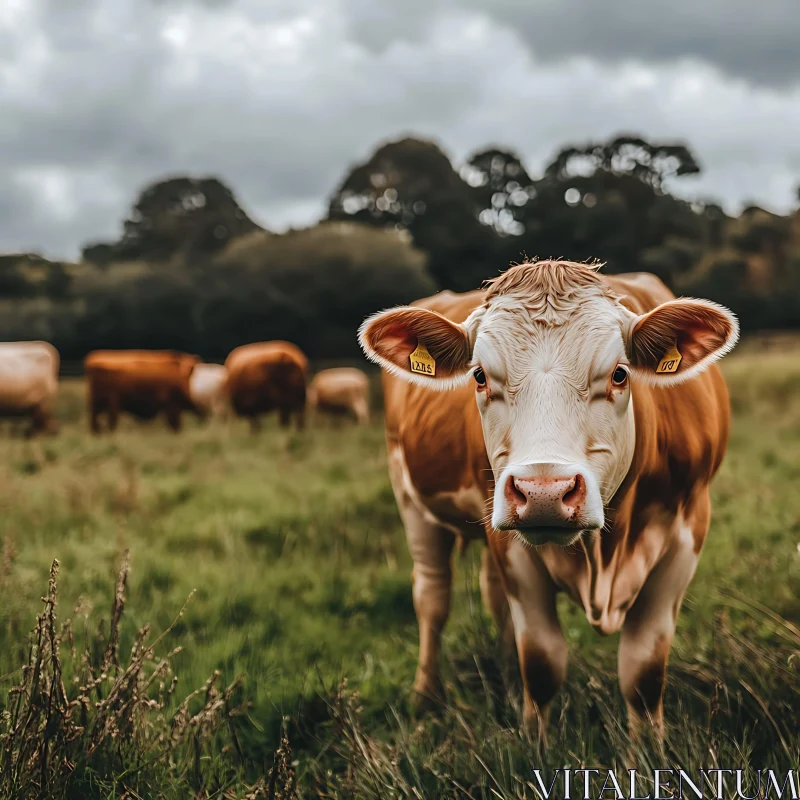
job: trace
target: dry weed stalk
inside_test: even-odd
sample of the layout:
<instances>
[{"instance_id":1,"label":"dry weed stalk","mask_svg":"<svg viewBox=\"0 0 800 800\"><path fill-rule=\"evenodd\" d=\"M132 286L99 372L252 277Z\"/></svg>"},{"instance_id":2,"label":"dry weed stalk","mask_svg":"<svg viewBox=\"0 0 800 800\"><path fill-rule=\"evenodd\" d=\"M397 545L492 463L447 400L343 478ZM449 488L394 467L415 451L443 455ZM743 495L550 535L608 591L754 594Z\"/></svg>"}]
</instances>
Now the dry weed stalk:
<instances>
[{"instance_id":1,"label":"dry weed stalk","mask_svg":"<svg viewBox=\"0 0 800 800\"><path fill-rule=\"evenodd\" d=\"M123 788L135 797L155 780L190 787L195 797L203 797L236 779L244 760L234 721L241 710L233 704L240 680L220 687L220 673L215 671L202 688L190 694L171 715L166 709L178 683L171 664L180 647L157 660L154 649L184 613L186 604L168 630L151 643L147 625L135 635L127 665L119 657L129 559L126 551L118 577L111 610L108 635L99 642L89 642L83 652L76 651L70 619L58 631L56 614L58 561L53 561L43 611L38 615L20 681L8 691L8 701L0 719L0 796L17 798L62 797L90 779ZM225 750L237 752L227 770L215 768L215 758ZM62 644L71 686L77 687L69 693L65 689ZM253 797L292 797L288 794L258 794L259 783L253 789ZM231 743L222 748L220 738L227 735Z\"/></svg>"}]
</instances>

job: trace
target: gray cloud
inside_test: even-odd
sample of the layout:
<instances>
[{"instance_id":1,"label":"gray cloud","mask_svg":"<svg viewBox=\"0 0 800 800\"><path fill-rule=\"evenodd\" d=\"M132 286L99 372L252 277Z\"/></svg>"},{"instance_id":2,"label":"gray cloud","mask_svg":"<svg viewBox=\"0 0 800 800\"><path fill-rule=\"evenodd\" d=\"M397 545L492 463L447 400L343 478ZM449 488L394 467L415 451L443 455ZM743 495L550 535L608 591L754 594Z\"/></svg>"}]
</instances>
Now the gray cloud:
<instances>
[{"instance_id":1,"label":"gray cloud","mask_svg":"<svg viewBox=\"0 0 800 800\"><path fill-rule=\"evenodd\" d=\"M365 0L346 0L341 6L349 19L354 36L370 48L381 49L400 39L421 39L433 16L464 11L482 15L519 33L538 59L560 61L583 56L614 64L633 59L652 64L670 63L687 58L705 62L734 77L759 84L781 87L800 81L800 15L796 0L764 0L755 5L749 0L675 0L668 5L657 6L638 0L421 0L390 0L378 4Z\"/></svg>"},{"instance_id":2,"label":"gray cloud","mask_svg":"<svg viewBox=\"0 0 800 800\"><path fill-rule=\"evenodd\" d=\"M366 0L280 0L160 0L144 4L135 0L28 0L0 14L0 250L31 249L73 258L86 240L113 237L136 194L148 182L173 174L217 175L231 185L252 216L270 228L309 223L323 214L326 198L350 164L362 160L380 139L414 133L437 138L456 160L488 142L518 148L536 174L559 146L633 129L653 137L684 137L694 146L706 171L701 179L675 187L685 194L716 194L732 206L751 199L785 210L792 202L800 151L800 89L733 80L710 44L705 65L659 56L631 63L635 51L614 48L636 25L626 17L612 33L599 26L594 50L583 51L579 32L559 31L565 20L556 9L578 0L537 7L536 14L504 0L471 8L468 0L408 0L404 4ZM741 25L769 37L731 0Z\"/></svg>"},{"instance_id":3,"label":"gray cloud","mask_svg":"<svg viewBox=\"0 0 800 800\"><path fill-rule=\"evenodd\" d=\"M532 3L521 0L498 0L491 5L493 17L518 29L538 57L559 59L580 54L613 63L632 57L648 63L669 62L683 57L709 62L731 76L767 85L783 86L800 82L800 10L795 0L761 0L757 4L747 0L675 0L668 4L655 5L637 0L607 0L601 3L590 0L542 0ZM465 0L478 9L488 7L482 0Z\"/></svg>"}]
</instances>

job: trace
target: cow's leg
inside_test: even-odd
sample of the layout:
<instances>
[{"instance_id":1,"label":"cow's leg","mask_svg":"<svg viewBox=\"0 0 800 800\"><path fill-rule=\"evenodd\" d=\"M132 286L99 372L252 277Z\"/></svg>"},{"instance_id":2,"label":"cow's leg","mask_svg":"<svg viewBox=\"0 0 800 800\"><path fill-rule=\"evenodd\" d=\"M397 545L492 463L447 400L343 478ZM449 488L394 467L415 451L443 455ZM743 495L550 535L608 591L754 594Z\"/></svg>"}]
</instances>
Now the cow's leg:
<instances>
[{"instance_id":1,"label":"cow's leg","mask_svg":"<svg viewBox=\"0 0 800 800\"><path fill-rule=\"evenodd\" d=\"M291 413L290 409L284 407L279 409L279 423L281 428L288 428L290 424L291 420Z\"/></svg>"},{"instance_id":2,"label":"cow's leg","mask_svg":"<svg viewBox=\"0 0 800 800\"><path fill-rule=\"evenodd\" d=\"M37 430L49 435L54 435L58 433L60 428L58 420L54 417L50 403L46 403L39 406L34 421L37 427Z\"/></svg>"},{"instance_id":3,"label":"cow's leg","mask_svg":"<svg viewBox=\"0 0 800 800\"><path fill-rule=\"evenodd\" d=\"M306 412L304 407L301 407L296 413L296 417L295 417L297 429L301 431L304 430L306 421Z\"/></svg>"},{"instance_id":4,"label":"cow's leg","mask_svg":"<svg viewBox=\"0 0 800 800\"><path fill-rule=\"evenodd\" d=\"M366 400L359 398L353 403L353 410L358 424L369 424L369 408Z\"/></svg>"},{"instance_id":5,"label":"cow's leg","mask_svg":"<svg viewBox=\"0 0 800 800\"><path fill-rule=\"evenodd\" d=\"M175 406L168 406L166 410L166 418L168 426L172 431L178 433L181 429L181 412L179 408Z\"/></svg>"},{"instance_id":6,"label":"cow's leg","mask_svg":"<svg viewBox=\"0 0 800 800\"><path fill-rule=\"evenodd\" d=\"M627 613L621 634L618 656L618 667L620 686L627 705L629 733L634 740L640 736L644 723L651 723L656 737L660 739L664 733L663 710L663 697L670 646L674 637L677 617L685 591L695 571L701 546L707 532L711 506L705 489L688 519L678 516L671 537L674 543L649 576L633 605Z\"/></svg>"},{"instance_id":7,"label":"cow's leg","mask_svg":"<svg viewBox=\"0 0 800 800\"><path fill-rule=\"evenodd\" d=\"M408 545L413 561L413 600L419 628L420 652L414 687L419 701L435 701L442 699L443 691L439 671L439 655L442 632L449 615L452 579L451 558L455 540L454 534L446 528L429 522L415 509L411 509L402 514L405 526Z\"/></svg>"},{"instance_id":8,"label":"cow's leg","mask_svg":"<svg viewBox=\"0 0 800 800\"><path fill-rule=\"evenodd\" d=\"M252 414L249 418L250 430L251 434L255 435L260 432L261 428L261 424L260 417L256 414Z\"/></svg>"},{"instance_id":9,"label":"cow's leg","mask_svg":"<svg viewBox=\"0 0 800 800\"><path fill-rule=\"evenodd\" d=\"M481 593L484 605L490 611L495 623L502 642L507 652L513 652L514 646L514 634L509 607L498 566L491 549L487 546L483 551L479 579Z\"/></svg>"},{"instance_id":10,"label":"cow's leg","mask_svg":"<svg viewBox=\"0 0 800 800\"><path fill-rule=\"evenodd\" d=\"M523 683L524 721L531 735L537 739L540 745L545 745L550 703L563 684L567 672L568 649L559 621L556 608L557 588L533 548L516 539L501 539L495 534L491 543L499 567L503 575L513 626Z\"/></svg>"},{"instance_id":11,"label":"cow's leg","mask_svg":"<svg viewBox=\"0 0 800 800\"><path fill-rule=\"evenodd\" d=\"M40 404L31 409L30 426L25 432L26 438L30 438L47 429L49 420L49 415L46 407Z\"/></svg>"},{"instance_id":12,"label":"cow's leg","mask_svg":"<svg viewBox=\"0 0 800 800\"><path fill-rule=\"evenodd\" d=\"M440 700L443 694L439 670L439 656L441 635L449 614L452 578L451 558L455 540L454 534L445 527L437 524L418 505L412 494L400 447L390 445L388 462L391 481L401 518L404 525L409 550L414 564L412 577L413 583L412 595L419 628L420 651L414 686L416 700L420 704Z\"/></svg>"},{"instance_id":13,"label":"cow's leg","mask_svg":"<svg viewBox=\"0 0 800 800\"><path fill-rule=\"evenodd\" d=\"M113 431L116 430L118 424L120 409L120 399L116 394L112 394L108 399L107 414L107 423L109 431Z\"/></svg>"},{"instance_id":14,"label":"cow's leg","mask_svg":"<svg viewBox=\"0 0 800 800\"><path fill-rule=\"evenodd\" d=\"M90 394L89 401L90 429L93 434L97 435L101 434L100 415L103 409L100 401Z\"/></svg>"}]
</instances>

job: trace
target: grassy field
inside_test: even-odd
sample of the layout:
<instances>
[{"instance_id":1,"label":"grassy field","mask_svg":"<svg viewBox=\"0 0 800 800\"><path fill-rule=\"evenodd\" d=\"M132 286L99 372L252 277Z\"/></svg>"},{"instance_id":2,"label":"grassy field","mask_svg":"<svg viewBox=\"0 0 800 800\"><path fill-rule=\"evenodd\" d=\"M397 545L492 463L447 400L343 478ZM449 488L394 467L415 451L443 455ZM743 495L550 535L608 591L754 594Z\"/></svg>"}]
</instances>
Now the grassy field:
<instances>
[{"instance_id":1,"label":"grassy field","mask_svg":"<svg viewBox=\"0 0 800 800\"><path fill-rule=\"evenodd\" d=\"M514 665L500 661L493 630L479 604L477 546L458 563L453 614L445 635L444 676L450 704L436 713L416 716L408 703L417 653L408 553L387 477L381 420L366 428L314 426L302 433L280 431L273 421L256 437L239 421L201 426L192 421L181 435L127 421L116 435L94 438L88 435L79 380L63 386L59 412L63 425L59 436L26 442L11 427L0 437L0 671L5 712L0 727L0 795L10 797L37 796L43 782L53 795L73 797L318 797L535 797L530 767L622 766L626 748L622 704L615 682L616 636L601 640L568 602L562 603L564 627L573 652L567 688L555 703L550 749L539 755L520 728L520 694ZM642 764L797 769L800 765L800 363L797 350L745 348L726 362L735 420L729 454L715 485L712 530L683 611L673 652L666 703L671 733L664 751L646 748L637 754ZM34 647L30 643L53 559L59 559L57 622L44 614ZM123 609L113 590L127 550L130 563ZM149 623L149 651L136 632ZM59 752L71 765L71 773L58 763ZM56 690L63 669L64 697Z\"/></svg>"}]
</instances>

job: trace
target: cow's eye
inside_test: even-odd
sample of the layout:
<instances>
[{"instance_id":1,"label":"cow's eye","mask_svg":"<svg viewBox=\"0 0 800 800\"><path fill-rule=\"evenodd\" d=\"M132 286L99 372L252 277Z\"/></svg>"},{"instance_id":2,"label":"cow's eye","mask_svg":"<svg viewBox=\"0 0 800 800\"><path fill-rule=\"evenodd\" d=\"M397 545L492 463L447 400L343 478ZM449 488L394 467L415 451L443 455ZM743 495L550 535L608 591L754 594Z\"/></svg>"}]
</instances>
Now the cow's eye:
<instances>
[{"instance_id":1,"label":"cow's eye","mask_svg":"<svg viewBox=\"0 0 800 800\"><path fill-rule=\"evenodd\" d=\"M473 372L473 376L478 386L482 387L486 385L486 377L484 372L481 367L476 367Z\"/></svg>"},{"instance_id":2,"label":"cow's eye","mask_svg":"<svg viewBox=\"0 0 800 800\"><path fill-rule=\"evenodd\" d=\"M621 386L625 384L628 378L628 372L625 368L621 366L617 366L614 371L612 375L612 383L617 386Z\"/></svg>"}]
</instances>

